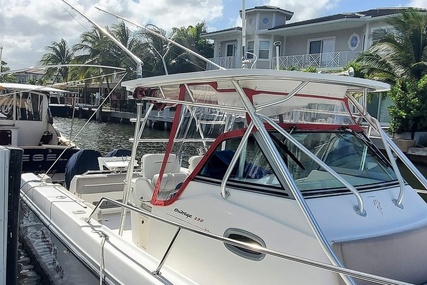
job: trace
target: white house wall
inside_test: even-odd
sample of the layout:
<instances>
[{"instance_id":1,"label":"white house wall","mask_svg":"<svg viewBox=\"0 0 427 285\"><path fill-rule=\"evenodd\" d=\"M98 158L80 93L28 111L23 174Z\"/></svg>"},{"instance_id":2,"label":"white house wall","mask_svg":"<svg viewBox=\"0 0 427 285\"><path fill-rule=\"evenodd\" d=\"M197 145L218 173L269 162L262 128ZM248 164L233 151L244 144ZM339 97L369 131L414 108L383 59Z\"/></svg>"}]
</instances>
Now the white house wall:
<instances>
[{"instance_id":1,"label":"white house wall","mask_svg":"<svg viewBox=\"0 0 427 285\"><path fill-rule=\"evenodd\" d=\"M276 15L275 19L274 26L280 26L285 24L286 22L286 17L282 14L277 14L276 12L275 17Z\"/></svg>"},{"instance_id":2,"label":"white house wall","mask_svg":"<svg viewBox=\"0 0 427 285\"><path fill-rule=\"evenodd\" d=\"M248 15L246 19L246 35L249 36L253 35L255 34L257 25L256 26L257 20L257 14L250 14L252 15Z\"/></svg>"},{"instance_id":3,"label":"white house wall","mask_svg":"<svg viewBox=\"0 0 427 285\"><path fill-rule=\"evenodd\" d=\"M359 35L360 39L359 45L357 47L354 51L361 52L363 45L362 46L363 35L365 32L365 28L359 28L357 29L352 29L340 30L332 32L317 33L313 34L286 37L286 41L285 46L284 55L299 55L308 53L309 41L314 40L330 38L335 38L334 51L350 51L349 43L348 43L351 35L355 34Z\"/></svg>"}]
</instances>

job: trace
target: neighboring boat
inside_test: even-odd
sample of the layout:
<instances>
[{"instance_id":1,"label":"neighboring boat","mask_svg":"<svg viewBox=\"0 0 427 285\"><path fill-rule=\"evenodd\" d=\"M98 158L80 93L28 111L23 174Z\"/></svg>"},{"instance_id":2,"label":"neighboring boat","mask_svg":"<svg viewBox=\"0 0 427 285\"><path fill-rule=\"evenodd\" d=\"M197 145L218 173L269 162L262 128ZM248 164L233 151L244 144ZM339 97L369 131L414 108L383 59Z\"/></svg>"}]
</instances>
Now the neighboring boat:
<instances>
[{"instance_id":1,"label":"neighboring boat","mask_svg":"<svg viewBox=\"0 0 427 285\"><path fill-rule=\"evenodd\" d=\"M94 278L104 284L396 284L427 282L427 250L424 244L427 237L427 205L415 190L404 181L397 167L394 155L400 158L427 189L427 181L383 131L378 123L355 98L367 98L368 92L388 91L388 84L368 80L342 76L291 71L242 69L198 72L132 80L123 83L139 100L133 149L130 159L94 157L100 165L100 171L73 176L68 188L43 181L33 174L23 174L21 191L23 215L21 221L21 231L37 257L48 260L45 270L55 284L71 284L76 277L79 283L92 284ZM154 139L144 136L144 127L155 106L164 104L174 116L169 139ZM361 126L376 129L384 143L385 155L374 145ZM140 153L138 146L157 146L162 144L165 148L163 153Z\"/></svg>"},{"instance_id":2,"label":"neighboring boat","mask_svg":"<svg viewBox=\"0 0 427 285\"><path fill-rule=\"evenodd\" d=\"M49 108L49 99L50 94L59 93L64 93L64 90L49 87L26 84L10 83L0 83L0 145L7 146L16 146L24 149L23 160L23 172L44 173L48 170L50 174L60 173L64 173L65 167L68 160L77 149L69 145L69 141L63 137L61 133L54 127L52 118Z\"/></svg>"}]
</instances>

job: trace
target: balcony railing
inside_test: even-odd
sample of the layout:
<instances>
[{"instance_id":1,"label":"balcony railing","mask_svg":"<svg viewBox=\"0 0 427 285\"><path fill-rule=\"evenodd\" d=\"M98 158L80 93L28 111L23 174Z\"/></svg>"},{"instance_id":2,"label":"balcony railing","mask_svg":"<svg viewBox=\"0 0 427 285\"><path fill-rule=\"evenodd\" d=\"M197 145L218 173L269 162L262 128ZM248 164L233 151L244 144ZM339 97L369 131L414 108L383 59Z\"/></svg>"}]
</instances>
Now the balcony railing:
<instances>
[{"instance_id":1,"label":"balcony railing","mask_svg":"<svg viewBox=\"0 0 427 285\"><path fill-rule=\"evenodd\" d=\"M361 53L352 51L344 51L340 52L335 52L315 54L306 54L300 55L280 56L279 59L279 69L296 69L298 70L311 67L320 68L342 68L348 63L355 59ZM276 58L275 56L271 62L271 68L276 68Z\"/></svg>"},{"instance_id":2,"label":"balcony railing","mask_svg":"<svg viewBox=\"0 0 427 285\"><path fill-rule=\"evenodd\" d=\"M242 67L242 62L240 57L234 56L228 56L224 57L210 58L210 60L214 62L227 69L231 69L240 68ZM212 64L207 63L206 68L208 70L218 69L217 67L212 65Z\"/></svg>"},{"instance_id":3,"label":"balcony railing","mask_svg":"<svg viewBox=\"0 0 427 285\"><path fill-rule=\"evenodd\" d=\"M341 68L356 58L361 52L347 51L343 51L341 52L335 52L315 54L305 54L299 55L279 56L279 69L294 69L298 70L310 67L330 69ZM236 56L223 57L211 58L212 61L227 69L242 68L242 63L241 58ZM273 57L270 63L270 68L275 69L277 64L276 57ZM206 68L207 70L218 69L211 64L207 64Z\"/></svg>"}]
</instances>

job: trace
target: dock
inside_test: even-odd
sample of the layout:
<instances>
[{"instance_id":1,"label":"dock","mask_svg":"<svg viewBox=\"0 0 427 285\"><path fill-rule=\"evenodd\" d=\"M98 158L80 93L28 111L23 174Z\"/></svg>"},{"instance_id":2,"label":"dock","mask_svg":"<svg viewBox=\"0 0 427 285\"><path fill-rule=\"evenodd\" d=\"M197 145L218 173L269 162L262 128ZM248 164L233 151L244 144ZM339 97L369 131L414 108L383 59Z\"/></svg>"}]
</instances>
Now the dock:
<instances>
[{"instance_id":1,"label":"dock","mask_svg":"<svg viewBox=\"0 0 427 285\"><path fill-rule=\"evenodd\" d=\"M126 123L131 123L131 119L136 118L136 113L127 111L123 111L112 108L104 107L94 116L98 106L92 105L79 105L74 107L74 111L72 106L67 104L51 104L50 107L52 116L57 117L74 118L87 119L93 117L95 120L103 122ZM175 113L175 111L169 108L165 108L156 112L151 112L155 115L150 116L147 125L151 128L166 130L170 129Z\"/></svg>"}]
</instances>

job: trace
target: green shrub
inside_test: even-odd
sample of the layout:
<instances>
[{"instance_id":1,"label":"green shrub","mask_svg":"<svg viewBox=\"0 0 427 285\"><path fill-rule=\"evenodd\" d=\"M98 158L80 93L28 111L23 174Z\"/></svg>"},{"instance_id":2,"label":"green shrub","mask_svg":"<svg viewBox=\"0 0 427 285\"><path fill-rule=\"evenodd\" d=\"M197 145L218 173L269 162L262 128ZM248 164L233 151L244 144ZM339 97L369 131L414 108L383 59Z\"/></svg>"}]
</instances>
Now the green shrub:
<instances>
[{"instance_id":1,"label":"green shrub","mask_svg":"<svg viewBox=\"0 0 427 285\"><path fill-rule=\"evenodd\" d=\"M427 131L427 76L425 76L417 82L406 80L398 80L388 94L394 103L394 106L389 107L391 117L391 121L390 125L393 132L398 133L406 132Z\"/></svg>"}]
</instances>

